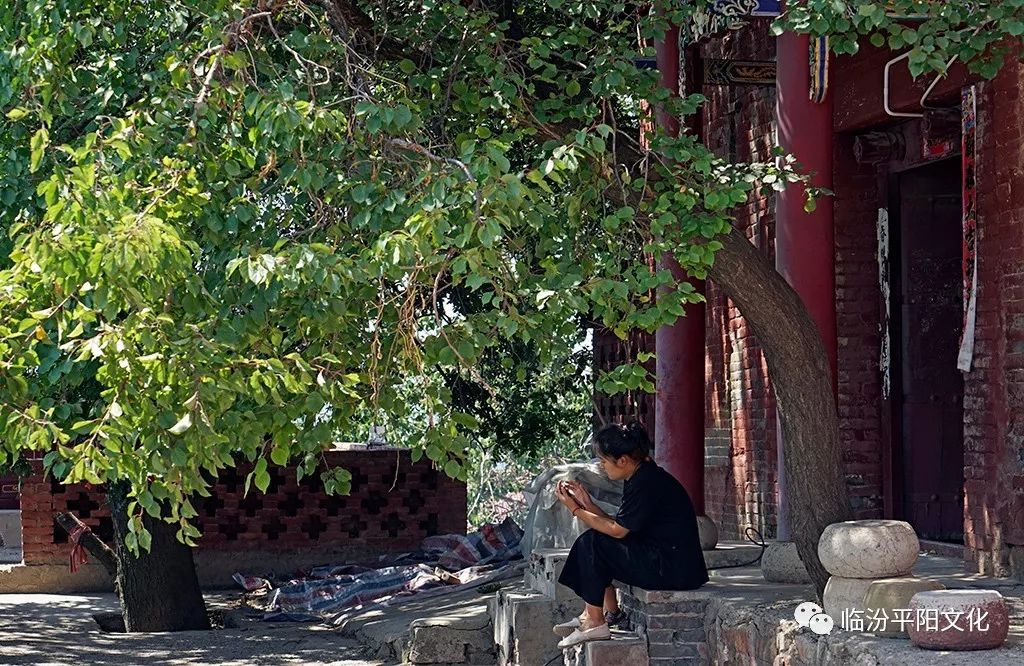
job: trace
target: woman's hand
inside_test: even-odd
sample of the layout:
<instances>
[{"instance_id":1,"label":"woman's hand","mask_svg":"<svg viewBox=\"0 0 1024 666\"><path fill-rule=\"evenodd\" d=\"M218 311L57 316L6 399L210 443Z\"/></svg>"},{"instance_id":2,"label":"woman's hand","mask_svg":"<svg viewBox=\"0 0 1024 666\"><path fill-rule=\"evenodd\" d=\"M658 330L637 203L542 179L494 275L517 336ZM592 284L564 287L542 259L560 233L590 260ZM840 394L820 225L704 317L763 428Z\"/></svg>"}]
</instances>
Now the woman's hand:
<instances>
[{"instance_id":1,"label":"woman's hand","mask_svg":"<svg viewBox=\"0 0 1024 666\"><path fill-rule=\"evenodd\" d=\"M557 499L571 512L576 510L581 506L568 492L568 482L561 481L556 484L555 493Z\"/></svg>"},{"instance_id":2,"label":"woman's hand","mask_svg":"<svg viewBox=\"0 0 1024 666\"><path fill-rule=\"evenodd\" d=\"M565 482L565 487L572 497L584 510L596 513L596 505L586 489L580 482L574 480Z\"/></svg>"}]
</instances>

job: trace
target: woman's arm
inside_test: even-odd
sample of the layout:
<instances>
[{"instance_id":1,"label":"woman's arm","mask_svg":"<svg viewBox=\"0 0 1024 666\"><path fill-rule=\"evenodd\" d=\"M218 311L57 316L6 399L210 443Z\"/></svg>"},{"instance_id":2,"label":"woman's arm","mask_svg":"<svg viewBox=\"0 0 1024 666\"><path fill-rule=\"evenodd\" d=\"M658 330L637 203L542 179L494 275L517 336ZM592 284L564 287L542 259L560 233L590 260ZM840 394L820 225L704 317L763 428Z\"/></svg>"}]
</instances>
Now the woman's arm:
<instances>
[{"instance_id":1,"label":"woman's arm","mask_svg":"<svg viewBox=\"0 0 1024 666\"><path fill-rule=\"evenodd\" d=\"M573 511L573 515L586 525L594 530L619 539L623 538L629 534L629 530L620 525L613 519L601 512L599 508L594 507L600 514L590 510L579 507Z\"/></svg>"}]
</instances>

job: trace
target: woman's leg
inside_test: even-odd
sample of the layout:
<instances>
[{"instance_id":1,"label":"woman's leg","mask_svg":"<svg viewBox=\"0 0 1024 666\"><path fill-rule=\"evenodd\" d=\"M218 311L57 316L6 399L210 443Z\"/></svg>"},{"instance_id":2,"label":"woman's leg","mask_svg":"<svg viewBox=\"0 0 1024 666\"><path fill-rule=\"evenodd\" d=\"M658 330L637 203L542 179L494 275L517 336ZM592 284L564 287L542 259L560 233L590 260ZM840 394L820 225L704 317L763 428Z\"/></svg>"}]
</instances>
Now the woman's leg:
<instances>
[{"instance_id":1,"label":"woman's leg","mask_svg":"<svg viewBox=\"0 0 1024 666\"><path fill-rule=\"evenodd\" d=\"M604 610L613 613L619 612L619 608L617 596L614 586L608 586L605 591L604 602Z\"/></svg>"},{"instance_id":2,"label":"woman's leg","mask_svg":"<svg viewBox=\"0 0 1024 666\"><path fill-rule=\"evenodd\" d=\"M597 608L597 615L601 616L607 589L612 581L612 576L605 563L605 558L597 551L602 548L603 535L592 530L588 530L579 536L574 543L567 557L559 582L573 590L588 606L586 611L587 617L591 617L591 608Z\"/></svg>"}]
</instances>

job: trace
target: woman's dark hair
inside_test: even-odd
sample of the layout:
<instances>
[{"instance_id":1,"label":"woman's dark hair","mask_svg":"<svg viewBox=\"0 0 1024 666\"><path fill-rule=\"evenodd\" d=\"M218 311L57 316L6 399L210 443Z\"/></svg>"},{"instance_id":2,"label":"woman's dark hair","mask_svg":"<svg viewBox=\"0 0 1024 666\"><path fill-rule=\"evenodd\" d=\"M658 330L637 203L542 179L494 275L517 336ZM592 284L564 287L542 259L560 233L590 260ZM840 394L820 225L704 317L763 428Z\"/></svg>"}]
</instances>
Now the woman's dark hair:
<instances>
[{"instance_id":1,"label":"woman's dark hair","mask_svg":"<svg viewBox=\"0 0 1024 666\"><path fill-rule=\"evenodd\" d=\"M642 461L649 455L651 444L648 434L640 423L633 421L627 425L611 424L604 426L598 430L594 437L593 451L595 455L616 459L625 455L636 461Z\"/></svg>"}]
</instances>

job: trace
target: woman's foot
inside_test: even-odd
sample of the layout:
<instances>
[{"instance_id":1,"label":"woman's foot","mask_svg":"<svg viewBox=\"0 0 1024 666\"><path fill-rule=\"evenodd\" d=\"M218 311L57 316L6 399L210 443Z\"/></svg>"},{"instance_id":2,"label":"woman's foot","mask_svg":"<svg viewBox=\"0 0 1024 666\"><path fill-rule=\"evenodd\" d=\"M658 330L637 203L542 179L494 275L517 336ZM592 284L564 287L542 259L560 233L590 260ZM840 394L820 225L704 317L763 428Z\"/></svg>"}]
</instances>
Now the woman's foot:
<instances>
[{"instance_id":1,"label":"woman's foot","mask_svg":"<svg viewBox=\"0 0 1024 666\"><path fill-rule=\"evenodd\" d=\"M613 611L604 611L604 618L609 627L620 628L626 619L625 613L620 608Z\"/></svg>"},{"instance_id":2,"label":"woman's foot","mask_svg":"<svg viewBox=\"0 0 1024 666\"><path fill-rule=\"evenodd\" d=\"M591 626L585 620L581 625L570 634L557 644L560 649L568 648L586 642L600 640L607 640L611 638L611 633L607 623Z\"/></svg>"},{"instance_id":3,"label":"woman's foot","mask_svg":"<svg viewBox=\"0 0 1024 666\"><path fill-rule=\"evenodd\" d=\"M564 638L573 633L576 629L580 627L583 621L583 616L577 616L566 622L558 624L553 627L553 632L557 635Z\"/></svg>"}]
</instances>

